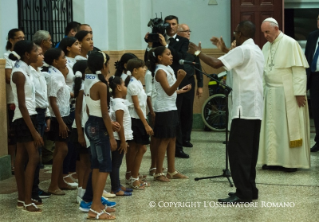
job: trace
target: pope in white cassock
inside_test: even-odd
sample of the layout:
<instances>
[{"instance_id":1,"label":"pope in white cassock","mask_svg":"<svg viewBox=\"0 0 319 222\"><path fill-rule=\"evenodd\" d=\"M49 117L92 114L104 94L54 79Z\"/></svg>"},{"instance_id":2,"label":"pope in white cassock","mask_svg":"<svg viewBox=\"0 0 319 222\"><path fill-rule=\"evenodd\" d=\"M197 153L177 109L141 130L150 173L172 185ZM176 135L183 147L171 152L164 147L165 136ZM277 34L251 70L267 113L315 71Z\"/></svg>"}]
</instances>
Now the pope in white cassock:
<instances>
[{"instance_id":1,"label":"pope in white cassock","mask_svg":"<svg viewBox=\"0 0 319 222\"><path fill-rule=\"evenodd\" d=\"M261 128L259 148L258 164L263 164L263 169L271 169L280 166L284 171L293 172L300 168L310 168L310 133L308 107L306 96L306 70L309 66L302 50L298 43L293 39L280 31L276 20L272 18L268 18L262 22L261 29L268 42L263 46L262 50L265 59L264 74L264 115Z\"/></svg>"}]
</instances>

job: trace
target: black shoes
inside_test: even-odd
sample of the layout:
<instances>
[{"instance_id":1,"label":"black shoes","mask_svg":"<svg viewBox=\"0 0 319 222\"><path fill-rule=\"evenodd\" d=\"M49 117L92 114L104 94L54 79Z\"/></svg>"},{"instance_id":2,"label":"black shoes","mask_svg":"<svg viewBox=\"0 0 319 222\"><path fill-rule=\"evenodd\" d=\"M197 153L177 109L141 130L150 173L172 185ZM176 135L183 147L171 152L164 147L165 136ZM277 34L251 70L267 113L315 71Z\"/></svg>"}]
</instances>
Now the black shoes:
<instances>
[{"instance_id":1,"label":"black shoes","mask_svg":"<svg viewBox=\"0 0 319 222\"><path fill-rule=\"evenodd\" d=\"M51 194L40 189L39 188L38 194L39 198L43 199L48 198L52 195Z\"/></svg>"},{"instance_id":2,"label":"black shoes","mask_svg":"<svg viewBox=\"0 0 319 222\"><path fill-rule=\"evenodd\" d=\"M257 200L258 198L258 194L253 194L252 197L253 200ZM229 192L228 194L231 198L231 196L235 196L236 194L236 192Z\"/></svg>"},{"instance_id":3,"label":"black shoes","mask_svg":"<svg viewBox=\"0 0 319 222\"><path fill-rule=\"evenodd\" d=\"M319 151L319 145L318 147L317 142L310 150L312 151L310 152L315 152Z\"/></svg>"},{"instance_id":4,"label":"black shoes","mask_svg":"<svg viewBox=\"0 0 319 222\"><path fill-rule=\"evenodd\" d=\"M274 170L288 172L296 172L297 170L297 168L287 168L280 166L269 166L265 164L262 166L263 171L264 170Z\"/></svg>"},{"instance_id":5,"label":"black shoes","mask_svg":"<svg viewBox=\"0 0 319 222\"><path fill-rule=\"evenodd\" d=\"M193 147L193 145L194 144L190 143L190 141L184 141L183 143L183 147Z\"/></svg>"},{"instance_id":6,"label":"black shoes","mask_svg":"<svg viewBox=\"0 0 319 222\"><path fill-rule=\"evenodd\" d=\"M183 152L185 151L180 150L182 151L176 151L175 156L175 157L182 158L189 158L189 155L185 153Z\"/></svg>"},{"instance_id":7,"label":"black shoes","mask_svg":"<svg viewBox=\"0 0 319 222\"><path fill-rule=\"evenodd\" d=\"M252 200L244 199L239 198L236 194L232 195L227 198L223 199L218 199L218 202L225 203L248 203L252 202Z\"/></svg>"}]
</instances>

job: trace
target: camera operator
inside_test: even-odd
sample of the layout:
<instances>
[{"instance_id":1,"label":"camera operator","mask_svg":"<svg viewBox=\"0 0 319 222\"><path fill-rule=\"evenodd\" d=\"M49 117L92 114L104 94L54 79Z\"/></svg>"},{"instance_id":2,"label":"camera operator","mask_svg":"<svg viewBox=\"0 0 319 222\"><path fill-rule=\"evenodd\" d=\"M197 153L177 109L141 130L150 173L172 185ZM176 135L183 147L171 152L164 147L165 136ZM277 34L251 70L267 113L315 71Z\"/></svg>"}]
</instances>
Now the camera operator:
<instances>
[{"instance_id":1,"label":"camera operator","mask_svg":"<svg viewBox=\"0 0 319 222\"><path fill-rule=\"evenodd\" d=\"M180 85L179 88L181 88L191 83L192 88L189 92L178 95L177 100L177 106L180 113L181 124L182 136L182 145L185 147L192 147L194 146L190 143L191 139L191 133L193 121L193 107L195 91L195 81L194 74L196 74L197 84L197 88L196 95L200 98L203 92L203 75L199 71L195 70L194 66L189 64L184 64L184 69L187 73ZM181 24L178 26L177 33L179 35L190 40L191 30L187 24ZM201 69L200 61L198 57L192 54L187 53L185 60L197 63L196 69L202 70Z\"/></svg>"},{"instance_id":2,"label":"camera operator","mask_svg":"<svg viewBox=\"0 0 319 222\"><path fill-rule=\"evenodd\" d=\"M173 63L171 66L176 74L179 69L183 69L183 65L180 65L179 62L180 59L185 59L187 53L189 41L188 39L177 35L178 21L178 17L172 15L168 15L170 16L165 17L164 22L169 24L169 27L166 28L166 35L158 33L159 37L159 43L149 43L147 49L145 53L145 58L147 58L147 54L151 47L155 47L160 44L160 45L165 46L170 49L173 56ZM175 156L182 158L189 158L188 154L184 153L182 145L182 134L180 126L177 133L176 144L176 151ZM149 33L147 33L144 39L148 42ZM179 112L181 108L177 106Z\"/></svg>"}]
</instances>

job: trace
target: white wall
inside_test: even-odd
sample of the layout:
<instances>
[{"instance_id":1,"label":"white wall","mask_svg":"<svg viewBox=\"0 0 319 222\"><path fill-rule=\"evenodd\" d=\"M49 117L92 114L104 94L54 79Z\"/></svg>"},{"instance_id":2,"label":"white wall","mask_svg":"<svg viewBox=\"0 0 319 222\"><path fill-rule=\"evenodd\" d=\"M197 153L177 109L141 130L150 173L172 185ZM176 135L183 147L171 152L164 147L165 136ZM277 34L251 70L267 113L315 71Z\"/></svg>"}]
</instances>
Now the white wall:
<instances>
[{"instance_id":1,"label":"white wall","mask_svg":"<svg viewBox=\"0 0 319 222\"><path fill-rule=\"evenodd\" d=\"M17 1L13 0L0 0L0 45L1 43L0 50L0 58L3 58L3 55L5 51L5 48L7 41L6 39L9 31L14 28L18 28L18 12Z\"/></svg>"},{"instance_id":2,"label":"white wall","mask_svg":"<svg viewBox=\"0 0 319 222\"><path fill-rule=\"evenodd\" d=\"M146 45L143 39L146 33L152 30L146 25L150 19L155 17L155 12L159 17L161 11L163 14L163 18L168 15L176 15L179 19L179 23L187 23L190 27L192 31L191 37L191 41L197 43L201 40L203 48L214 48L209 40L213 36L223 36L225 42L228 46L230 42L230 0L217 0L218 5L208 5L208 0L117 0L73 0L74 14L74 20L83 23L87 23L92 26L94 33L94 45L102 50L134 50L145 49Z\"/></svg>"},{"instance_id":3,"label":"white wall","mask_svg":"<svg viewBox=\"0 0 319 222\"><path fill-rule=\"evenodd\" d=\"M150 19L155 17L155 12L159 16L161 11L164 17L171 14L179 17L179 22L188 24L192 30L191 41L197 43L201 40L203 48L214 48L209 40L213 36L222 36L228 46L230 42L230 0L217 0L218 5L208 5L209 0L73 0L73 7L74 21L90 24L93 29L94 35L94 45L102 50L134 50L145 49L146 45L143 39L146 33L152 30L146 25ZM5 46L6 42L6 37L9 30L18 26L17 0L0 0L0 38L1 46ZM5 51L4 47L0 47L0 58Z\"/></svg>"}]
</instances>

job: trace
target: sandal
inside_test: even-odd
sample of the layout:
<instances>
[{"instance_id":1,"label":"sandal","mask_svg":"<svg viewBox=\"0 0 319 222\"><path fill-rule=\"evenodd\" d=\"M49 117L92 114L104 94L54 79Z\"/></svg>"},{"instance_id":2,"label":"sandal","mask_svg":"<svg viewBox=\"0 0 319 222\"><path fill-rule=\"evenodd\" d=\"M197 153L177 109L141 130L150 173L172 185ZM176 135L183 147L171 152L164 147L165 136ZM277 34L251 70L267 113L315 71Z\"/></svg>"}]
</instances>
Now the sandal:
<instances>
[{"instance_id":1,"label":"sandal","mask_svg":"<svg viewBox=\"0 0 319 222\"><path fill-rule=\"evenodd\" d=\"M150 176L154 176L155 172L157 168L150 168L149 170L149 174ZM153 173L151 172L154 171Z\"/></svg>"},{"instance_id":2,"label":"sandal","mask_svg":"<svg viewBox=\"0 0 319 222\"><path fill-rule=\"evenodd\" d=\"M139 181L139 180L138 176L137 178L130 177L130 186L134 189L140 190L144 190L145 189L145 185L142 183L139 184L139 186L135 185L134 184L135 181Z\"/></svg>"},{"instance_id":3,"label":"sandal","mask_svg":"<svg viewBox=\"0 0 319 222\"><path fill-rule=\"evenodd\" d=\"M170 182L170 180L166 177L164 173L157 173L159 174L154 174L154 181L166 182ZM159 177L164 177L164 179L159 179Z\"/></svg>"},{"instance_id":4,"label":"sandal","mask_svg":"<svg viewBox=\"0 0 319 222\"><path fill-rule=\"evenodd\" d=\"M116 195L117 196L132 196L132 193L127 191L124 191L120 189L117 193L116 191L116 193L112 191L112 193ZM123 193L122 194L118 194L121 190Z\"/></svg>"},{"instance_id":5,"label":"sandal","mask_svg":"<svg viewBox=\"0 0 319 222\"><path fill-rule=\"evenodd\" d=\"M142 175L140 174L138 175L141 181L146 181L147 175Z\"/></svg>"},{"instance_id":6,"label":"sandal","mask_svg":"<svg viewBox=\"0 0 319 222\"><path fill-rule=\"evenodd\" d=\"M108 206L106 204L105 207L103 211L105 211L107 213L112 213L116 211L117 210Z\"/></svg>"},{"instance_id":7,"label":"sandal","mask_svg":"<svg viewBox=\"0 0 319 222\"><path fill-rule=\"evenodd\" d=\"M65 192L60 189L57 189L53 191L48 190L48 193L55 195L65 195Z\"/></svg>"},{"instance_id":8,"label":"sandal","mask_svg":"<svg viewBox=\"0 0 319 222\"><path fill-rule=\"evenodd\" d=\"M91 219L102 220L114 220L116 217L108 213L103 210L99 213L95 211L90 208L89 212L90 211L96 214L96 215L97 216L93 217L88 216L87 219ZM100 216L104 214L107 214L107 217L102 219L100 219Z\"/></svg>"},{"instance_id":9,"label":"sandal","mask_svg":"<svg viewBox=\"0 0 319 222\"><path fill-rule=\"evenodd\" d=\"M17 208L23 208L25 203L24 201L18 200L17 201ZM19 205L20 202L22 205Z\"/></svg>"},{"instance_id":10,"label":"sandal","mask_svg":"<svg viewBox=\"0 0 319 222\"><path fill-rule=\"evenodd\" d=\"M75 180L72 176L72 174L68 174L68 175L63 177L63 181L67 184L71 186L77 187L78 185L78 183L73 180ZM69 178L74 182L69 182L64 179Z\"/></svg>"},{"instance_id":11,"label":"sandal","mask_svg":"<svg viewBox=\"0 0 319 222\"><path fill-rule=\"evenodd\" d=\"M31 213L40 213L43 211L37 207L36 204L32 203L25 205L24 203L23 211L25 211ZM36 209L33 211L26 210L28 209L26 208L30 206L32 206Z\"/></svg>"},{"instance_id":12,"label":"sandal","mask_svg":"<svg viewBox=\"0 0 319 222\"><path fill-rule=\"evenodd\" d=\"M121 190L124 191L129 192L133 192L133 189L125 187L121 185L119 186L121 186Z\"/></svg>"},{"instance_id":13,"label":"sandal","mask_svg":"<svg viewBox=\"0 0 319 222\"><path fill-rule=\"evenodd\" d=\"M130 185L130 179L126 179L125 177L125 183L128 185ZM127 171L126 174L131 174L131 171Z\"/></svg>"},{"instance_id":14,"label":"sandal","mask_svg":"<svg viewBox=\"0 0 319 222\"><path fill-rule=\"evenodd\" d=\"M173 172L174 173L167 172L167 178L170 179L186 179L190 178L182 174L177 171Z\"/></svg>"}]
</instances>

